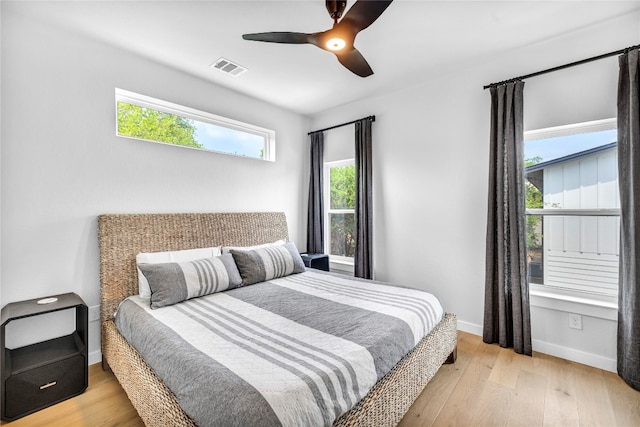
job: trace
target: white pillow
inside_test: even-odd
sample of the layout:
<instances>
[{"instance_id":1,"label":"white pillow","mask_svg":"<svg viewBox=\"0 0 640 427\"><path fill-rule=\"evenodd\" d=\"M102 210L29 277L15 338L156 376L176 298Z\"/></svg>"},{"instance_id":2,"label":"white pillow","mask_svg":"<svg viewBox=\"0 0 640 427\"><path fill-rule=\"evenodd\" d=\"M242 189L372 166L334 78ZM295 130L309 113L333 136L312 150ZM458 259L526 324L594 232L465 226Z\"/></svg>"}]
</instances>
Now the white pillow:
<instances>
[{"instance_id":1,"label":"white pillow","mask_svg":"<svg viewBox=\"0 0 640 427\"><path fill-rule=\"evenodd\" d=\"M191 261L200 259L216 257L221 255L221 246L216 247L191 249L187 250L161 252L143 253L136 254L136 265L143 264L156 264L172 262L178 262ZM139 294L140 298L151 298L151 292L149 284L146 278L142 273L139 267L137 267Z\"/></svg>"},{"instance_id":2,"label":"white pillow","mask_svg":"<svg viewBox=\"0 0 640 427\"><path fill-rule=\"evenodd\" d=\"M222 254L225 254L230 253L231 250L253 250L272 246L276 246L283 245L288 242L282 239L271 243L262 244L253 246L236 247L234 246L223 246L222 249Z\"/></svg>"}]
</instances>

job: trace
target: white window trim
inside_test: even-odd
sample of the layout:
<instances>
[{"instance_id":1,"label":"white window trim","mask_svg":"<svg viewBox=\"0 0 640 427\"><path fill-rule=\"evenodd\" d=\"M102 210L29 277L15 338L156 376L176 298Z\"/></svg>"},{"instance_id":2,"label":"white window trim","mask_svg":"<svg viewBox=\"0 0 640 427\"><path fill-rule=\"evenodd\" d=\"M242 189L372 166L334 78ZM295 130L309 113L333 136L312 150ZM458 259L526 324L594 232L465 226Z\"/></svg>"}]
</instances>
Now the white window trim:
<instances>
[{"instance_id":1,"label":"white window trim","mask_svg":"<svg viewBox=\"0 0 640 427\"><path fill-rule=\"evenodd\" d=\"M330 270L333 271L343 273L348 273L352 275L354 272L354 263L353 258L345 258L349 261L345 261L341 259L335 259L338 258L343 258L345 257L338 257L334 256L332 259L330 255Z\"/></svg>"},{"instance_id":2,"label":"white window trim","mask_svg":"<svg viewBox=\"0 0 640 427\"><path fill-rule=\"evenodd\" d=\"M561 290L550 287L546 285L529 284L530 305L560 311L569 312L613 321L617 321L618 317L618 309L617 298L603 296L601 295L590 295L580 292L571 292L568 290Z\"/></svg>"},{"instance_id":3,"label":"white window trim","mask_svg":"<svg viewBox=\"0 0 640 427\"><path fill-rule=\"evenodd\" d=\"M601 209L575 209L553 208L532 208L530 209L526 209L526 214L531 215L558 216L620 216L621 211L619 208Z\"/></svg>"},{"instance_id":4,"label":"white window trim","mask_svg":"<svg viewBox=\"0 0 640 427\"><path fill-rule=\"evenodd\" d=\"M610 119L605 119L580 123L558 126L527 131L524 132L524 142L541 139L547 139L555 137L567 136L584 133L588 133L602 131L617 129L617 118L608 118Z\"/></svg>"},{"instance_id":5,"label":"white window trim","mask_svg":"<svg viewBox=\"0 0 640 427\"><path fill-rule=\"evenodd\" d=\"M194 120L201 122L242 132L256 135L263 138L265 143L264 150L264 158L260 159L248 156L238 156L241 157L275 162L275 131L210 113L177 104L118 88L115 91L116 106L115 127L117 136L127 138L141 140L141 139L118 134L117 111L117 103L122 102L135 105ZM236 155L228 152L209 150L203 150L206 151L229 155ZM174 145L178 147L196 149L198 148ZM157 141L150 141L161 143Z\"/></svg>"},{"instance_id":6,"label":"white window trim","mask_svg":"<svg viewBox=\"0 0 640 427\"><path fill-rule=\"evenodd\" d=\"M323 197L325 202L324 225L324 232L325 238L324 240L325 252L329 257L331 268L332 269L348 272L353 272L354 258L330 254L330 226L329 215L333 213L353 213L355 216L355 209L330 209L330 169L334 167L339 167L355 165L355 158L336 161L324 162L323 179L324 184L323 193Z\"/></svg>"},{"instance_id":7,"label":"white window trim","mask_svg":"<svg viewBox=\"0 0 640 427\"><path fill-rule=\"evenodd\" d=\"M574 313L614 321L618 320L618 311L617 296L609 296L556 288L552 286L529 283L530 304L533 306ZM600 120L534 130L524 132L524 142L534 140L616 129L618 124L616 118ZM539 215L604 216L620 216L620 209L526 209L527 214Z\"/></svg>"}]
</instances>

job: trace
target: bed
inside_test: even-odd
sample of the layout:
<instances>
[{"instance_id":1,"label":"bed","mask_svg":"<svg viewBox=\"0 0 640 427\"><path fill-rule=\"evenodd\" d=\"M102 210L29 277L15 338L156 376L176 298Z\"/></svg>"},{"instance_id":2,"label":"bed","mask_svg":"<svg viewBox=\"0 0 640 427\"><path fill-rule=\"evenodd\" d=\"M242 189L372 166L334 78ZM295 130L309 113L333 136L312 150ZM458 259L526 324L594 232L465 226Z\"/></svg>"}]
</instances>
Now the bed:
<instances>
[{"instance_id":1,"label":"bed","mask_svg":"<svg viewBox=\"0 0 640 427\"><path fill-rule=\"evenodd\" d=\"M116 328L114 314L124 300L138 293L138 276L136 266L136 255L142 252L173 251L214 246L250 246L288 239L288 229L285 214L280 212L248 212L242 213L132 214L112 214L98 216L100 257L102 352L104 369L111 369L146 425L153 426L191 426L196 424L181 407L176 396L150 367L139 353ZM456 342L456 317L450 313L445 313L436 326L387 373L381 377L355 405L333 422L333 426L392 426L397 424L424 387L444 362L455 362Z\"/></svg>"}]
</instances>

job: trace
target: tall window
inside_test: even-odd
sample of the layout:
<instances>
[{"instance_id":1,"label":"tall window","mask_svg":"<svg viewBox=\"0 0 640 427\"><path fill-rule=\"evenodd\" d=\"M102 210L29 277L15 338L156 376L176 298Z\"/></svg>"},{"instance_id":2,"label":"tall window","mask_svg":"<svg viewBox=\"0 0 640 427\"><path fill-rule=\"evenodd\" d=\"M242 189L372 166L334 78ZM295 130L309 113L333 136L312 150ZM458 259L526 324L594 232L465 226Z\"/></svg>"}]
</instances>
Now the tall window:
<instances>
[{"instance_id":1,"label":"tall window","mask_svg":"<svg viewBox=\"0 0 640 427\"><path fill-rule=\"evenodd\" d=\"M275 131L226 118L202 111L116 88L117 135L132 138L206 150L221 153L266 160L275 161Z\"/></svg>"},{"instance_id":2,"label":"tall window","mask_svg":"<svg viewBox=\"0 0 640 427\"><path fill-rule=\"evenodd\" d=\"M348 160L325 163L324 171L325 191L325 204L328 208L325 214L325 237L325 252L329 254L332 262L353 263L355 251L355 166L353 158Z\"/></svg>"},{"instance_id":3,"label":"tall window","mask_svg":"<svg viewBox=\"0 0 640 427\"><path fill-rule=\"evenodd\" d=\"M572 295L611 298L617 295L618 280L620 209L617 173L617 139L615 119L611 119L535 131L525 133L525 149L526 203L527 211L526 232L529 281L532 289L542 289Z\"/></svg>"}]
</instances>

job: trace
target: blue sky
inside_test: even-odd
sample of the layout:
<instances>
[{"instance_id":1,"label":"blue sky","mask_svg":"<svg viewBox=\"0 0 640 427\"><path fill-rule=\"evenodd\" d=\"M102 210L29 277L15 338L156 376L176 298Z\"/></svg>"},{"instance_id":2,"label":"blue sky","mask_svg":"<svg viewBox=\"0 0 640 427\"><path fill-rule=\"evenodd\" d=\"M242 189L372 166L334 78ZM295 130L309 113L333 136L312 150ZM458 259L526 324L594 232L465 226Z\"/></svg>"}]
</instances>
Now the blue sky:
<instances>
[{"instance_id":1,"label":"blue sky","mask_svg":"<svg viewBox=\"0 0 640 427\"><path fill-rule=\"evenodd\" d=\"M524 142L525 159L529 159L538 156L542 158L542 162L544 162L563 157L570 154L576 153L617 141L617 130L609 130L573 135L528 141Z\"/></svg>"},{"instance_id":2,"label":"blue sky","mask_svg":"<svg viewBox=\"0 0 640 427\"><path fill-rule=\"evenodd\" d=\"M196 134L197 141L205 146L205 149L215 151L257 158L261 158L260 154L260 150L264 148L264 140L261 136L201 122L193 121L197 129Z\"/></svg>"}]
</instances>

